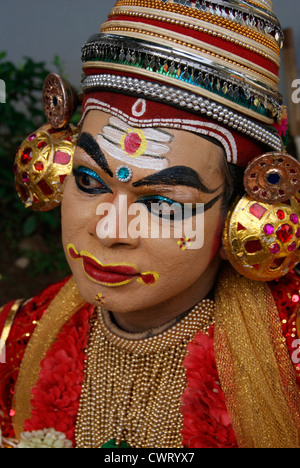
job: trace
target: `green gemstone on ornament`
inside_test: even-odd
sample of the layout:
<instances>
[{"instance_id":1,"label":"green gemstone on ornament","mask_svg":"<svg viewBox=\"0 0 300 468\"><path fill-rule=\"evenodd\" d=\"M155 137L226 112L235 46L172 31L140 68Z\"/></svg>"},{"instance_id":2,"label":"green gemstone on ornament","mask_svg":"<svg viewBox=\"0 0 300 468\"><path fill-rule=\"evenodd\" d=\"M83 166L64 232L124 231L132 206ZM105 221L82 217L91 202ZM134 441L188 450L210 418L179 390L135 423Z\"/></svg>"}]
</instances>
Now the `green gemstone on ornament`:
<instances>
[{"instance_id":1,"label":"green gemstone on ornament","mask_svg":"<svg viewBox=\"0 0 300 468\"><path fill-rule=\"evenodd\" d=\"M111 440L104 444L101 448L130 448L125 442L121 442L121 444L120 445L116 445L116 441L113 439L111 439Z\"/></svg>"}]
</instances>

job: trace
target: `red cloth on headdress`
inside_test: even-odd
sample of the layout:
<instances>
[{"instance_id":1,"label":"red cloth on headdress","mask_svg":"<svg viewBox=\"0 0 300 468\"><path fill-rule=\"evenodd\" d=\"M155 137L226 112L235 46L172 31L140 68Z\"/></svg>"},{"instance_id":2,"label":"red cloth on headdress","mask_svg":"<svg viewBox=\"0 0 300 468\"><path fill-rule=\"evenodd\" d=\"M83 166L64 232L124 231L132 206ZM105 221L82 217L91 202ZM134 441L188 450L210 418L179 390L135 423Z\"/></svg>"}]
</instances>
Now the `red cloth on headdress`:
<instances>
[{"instance_id":1,"label":"red cloth on headdress","mask_svg":"<svg viewBox=\"0 0 300 468\"><path fill-rule=\"evenodd\" d=\"M101 110L115 116L128 123L129 128L145 128L149 127L172 128L188 131L199 134L200 136L214 139L224 148L228 162L245 168L254 158L262 154L265 150L264 146L251 138L203 115L196 114L164 103L139 98L132 96L106 91L98 91L85 94L83 105L82 119L89 110Z\"/></svg>"}]
</instances>

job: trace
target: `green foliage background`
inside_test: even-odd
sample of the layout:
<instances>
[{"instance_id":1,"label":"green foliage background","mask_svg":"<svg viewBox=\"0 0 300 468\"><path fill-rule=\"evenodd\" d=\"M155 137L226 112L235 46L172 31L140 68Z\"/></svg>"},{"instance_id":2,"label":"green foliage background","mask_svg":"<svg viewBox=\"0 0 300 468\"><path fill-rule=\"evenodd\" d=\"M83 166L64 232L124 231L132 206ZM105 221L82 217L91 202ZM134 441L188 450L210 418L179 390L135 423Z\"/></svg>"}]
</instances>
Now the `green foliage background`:
<instances>
[{"instance_id":1,"label":"green foliage background","mask_svg":"<svg viewBox=\"0 0 300 468\"><path fill-rule=\"evenodd\" d=\"M14 175L12 170L17 149L26 137L46 122L42 104L42 91L44 79L50 73L44 62L35 62L29 57L25 57L21 63L17 65L8 60L5 52L0 52L0 79L5 81L6 89L6 103L0 103L0 240L0 307L5 301L36 292L35 287L43 287L51 280L57 280L70 273L62 250L60 230L60 208L46 213L35 212L25 208L14 188ZM42 239L46 248L41 250L26 248L25 252L20 245L24 239L37 239ZM27 257L30 262L29 267L24 271L19 271L14 268L14 263L20 256ZM63 62L56 55L53 62L55 72L63 74L64 69ZM22 274L22 286L18 273Z\"/></svg>"}]
</instances>

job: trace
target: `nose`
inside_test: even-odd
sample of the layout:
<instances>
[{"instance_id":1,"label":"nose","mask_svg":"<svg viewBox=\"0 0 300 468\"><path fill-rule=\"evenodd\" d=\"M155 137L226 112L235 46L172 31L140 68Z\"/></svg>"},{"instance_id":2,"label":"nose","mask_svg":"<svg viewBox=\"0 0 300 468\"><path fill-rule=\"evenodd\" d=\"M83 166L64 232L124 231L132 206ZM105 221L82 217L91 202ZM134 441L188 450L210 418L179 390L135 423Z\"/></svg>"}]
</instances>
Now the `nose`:
<instances>
[{"instance_id":1,"label":"nose","mask_svg":"<svg viewBox=\"0 0 300 468\"><path fill-rule=\"evenodd\" d=\"M114 247L118 245L126 246L133 249L137 247L139 240L137 237L131 235L129 225L132 217L129 213L129 209L130 203L127 195L123 194L118 194L109 202L100 203L97 207L96 216L98 220L96 226L96 235L103 245L107 247Z\"/></svg>"}]
</instances>

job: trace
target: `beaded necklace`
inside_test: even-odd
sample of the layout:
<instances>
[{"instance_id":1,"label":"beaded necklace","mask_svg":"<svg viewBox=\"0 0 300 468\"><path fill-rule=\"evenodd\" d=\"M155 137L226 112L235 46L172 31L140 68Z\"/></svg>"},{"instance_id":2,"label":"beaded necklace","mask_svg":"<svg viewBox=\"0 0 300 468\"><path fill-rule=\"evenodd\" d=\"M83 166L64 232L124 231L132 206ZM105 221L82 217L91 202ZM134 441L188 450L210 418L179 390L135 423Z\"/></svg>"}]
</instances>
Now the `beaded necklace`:
<instances>
[{"instance_id":1,"label":"beaded necklace","mask_svg":"<svg viewBox=\"0 0 300 468\"><path fill-rule=\"evenodd\" d=\"M98 307L92 319L89 343L86 352L88 358L86 363L85 374L76 426L76 447L81 448L100 448L112 439L117 447L124 443L133 448L182 448L182 437L181 433L183 422L181 412L181 397L187 385L185 371L182 364L187 352L187 345L201 329L205 334L213 322L215 307L213 300L205 299L196 306L182 319L173 326L157 335L144 338L134 338L131 334L117 333L117 329L108 318L108 314Z\"/></svg>"}]
</instances>

